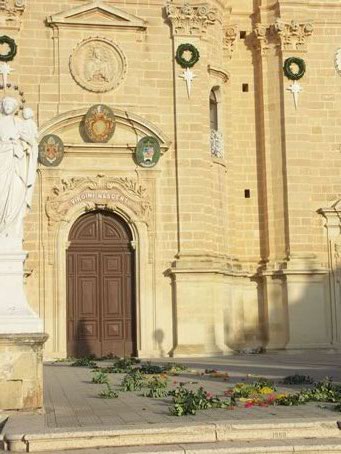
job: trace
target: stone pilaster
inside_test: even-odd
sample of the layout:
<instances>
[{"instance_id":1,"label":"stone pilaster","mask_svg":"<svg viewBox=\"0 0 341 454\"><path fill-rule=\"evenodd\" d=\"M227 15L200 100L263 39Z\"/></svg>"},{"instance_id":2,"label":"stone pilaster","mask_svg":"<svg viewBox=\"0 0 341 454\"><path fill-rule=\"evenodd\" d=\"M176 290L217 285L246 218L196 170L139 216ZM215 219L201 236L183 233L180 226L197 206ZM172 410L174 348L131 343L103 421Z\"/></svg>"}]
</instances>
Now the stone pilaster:
<instances>
[{"instance_id":1,"label":"stone pilaster","mask_svg":"<svg viewBox=\"0 0 341 454\"><path fill-rule=\"evenodd\" d=\"M213 314L207 315L207 304L212 298L212 257L215 246L213 187L211 166L209 100L210 87L208 66L210 53L208 33L215 33L219 29L220 44L223 35L222 20L218 10L207 5L194 5L186 4L182 6L167 4L166 13L172 30L174 70L174 100L176 131L175 143L177 183L178 225L178 250L177 259L171 272L174 307L174 316L176 336L173 356L182 356L219 353L221 351L215 343ZM187 43L194 45L200 53L200 60L192 67L187 69L193 76L190 93L184 77L186 69L181 67L174 58L179 45ZM190 319L190 314L197 314ZM232 53L232 43L230 49Z\"/></svg>"},{"instance_id":2,"label":"stone pilaster","mask_svg":"<svg viewBox=\"0 0 341 454\"><path fill-rule=\"evenodd\" d=\"M329 270L331 316L332 324L332 341L334 345L341 346L341 310L340 306L341 296L341 199L338 199L328 207L321 208L317 211L325 218L325 226L327 233L328 266Z\"/></svg>"}]
</instances>

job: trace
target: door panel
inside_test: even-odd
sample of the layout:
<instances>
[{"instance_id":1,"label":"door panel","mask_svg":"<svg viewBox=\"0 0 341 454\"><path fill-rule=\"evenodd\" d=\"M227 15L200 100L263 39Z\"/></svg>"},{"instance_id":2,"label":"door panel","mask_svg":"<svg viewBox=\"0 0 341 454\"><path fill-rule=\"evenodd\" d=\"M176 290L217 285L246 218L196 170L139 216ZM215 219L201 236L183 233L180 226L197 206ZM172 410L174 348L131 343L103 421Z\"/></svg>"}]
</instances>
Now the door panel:
<instances>
[{"instance_id":1,"label":"door panel","mask_svg":"<svg viewBox=\"0 0 341 454\"><path fill-rule=\"evenodd\" d=\"M122 255L118 253L114 254L112 253L108 254L106 253L102 253L103 274L106 275L121 275L123 271L123 259Z\"/></svg>"},{"instance_id":2,"label":"door panel","mask_svg":"<svg viewBox=\"0 0 341 454\"><path fill-rule=\"evenodd\" d=\"M98 356L102 356L111 353L121 356L128 356L136 353L136 340L134 290L133 286L134 280L134 255L130 248L131 234L124 222L119 217L103 212L97 212L84 215L76 221L69 235L70 246L67 252L67 313L68 321L67 326L68 356L78 356L92 353Z\"/></svg>"},{"instance_id":3,"label":"door panel","mask_svg":"<svg viewBox=\"0 0 341 454\"><path fill-rule=\"evenodd\" d=\"M97 287L98 281L97 277L85 277L79 276L77 281L78 285L78 315L82 318L88 317L97 318L98 300L98 289Z\"/></svg>"},{"instance_id":4,"label":"door panel","mask_svg":"<svg viewBox=\"0 0 341 454\"><path fill-rule=\"evenodd\" d=\"M108 317L123 317L123 306L122 287L120 278L116 278L104 277L103 294L103 313L104 319Z\"/></svg>"}]
</instances>

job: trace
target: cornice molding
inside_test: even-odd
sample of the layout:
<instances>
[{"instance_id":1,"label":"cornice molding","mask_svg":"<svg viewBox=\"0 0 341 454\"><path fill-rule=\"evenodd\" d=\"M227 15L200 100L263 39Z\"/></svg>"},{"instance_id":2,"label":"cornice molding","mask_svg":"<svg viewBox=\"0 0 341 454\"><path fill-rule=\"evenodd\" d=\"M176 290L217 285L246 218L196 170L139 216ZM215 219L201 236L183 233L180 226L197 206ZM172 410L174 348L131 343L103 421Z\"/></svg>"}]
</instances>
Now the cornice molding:
<instances>
[{"instance_id":1,"label":"cornice molding","mask_svg":"<svg viewBox=\"0 0 341 454\"><path fill-rule=\"evenodd\" d=\"M230 78L230 74L225 70L221 68L210 66L212 65L208 65L208 70L209 74L213 76L222 80L224 84L228 82Z\"/></svg>"},{"instance_id":2,"label":"cornice molding","mask_svg":"<svg viewBox=\"0 0 341 454\"><path fill-rule=\"evenodd\" d=\"M131 29L146 30L146 22L142 19L128 13L114 6L109 5L100 0L94 0L94 1L61 12L47 17L46 21L49 26L62 27L100 27L126 29Z\"/></svg>"}]
</instances>

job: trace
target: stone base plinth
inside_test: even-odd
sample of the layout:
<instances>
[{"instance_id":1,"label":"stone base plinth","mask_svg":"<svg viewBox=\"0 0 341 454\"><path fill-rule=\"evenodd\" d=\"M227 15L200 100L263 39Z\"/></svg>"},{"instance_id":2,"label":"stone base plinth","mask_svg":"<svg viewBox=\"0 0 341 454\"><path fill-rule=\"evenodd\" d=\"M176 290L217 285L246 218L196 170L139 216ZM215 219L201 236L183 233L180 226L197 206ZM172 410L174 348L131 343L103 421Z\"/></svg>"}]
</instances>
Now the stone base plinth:
<instances>
[{"instance_id":1,"label":"stone base plinth","mask_svg":"<svg viewBox=\"0 0 341 454\"><path fill-rule=\"evenodd\" d=\"M47 334L37 333L30 333L26 334L0 334L0 410L29 410L42 408L43 403L43 371L42 366L43 350L43 346L48 337Z\"/></svg>"},{"instance_id":2,"label":"stone base plinth","mask_svg":"<svg viewBox=\"0 0 341 454\"><path fill-rule=\"evenodd\" d=\"M210 348L206 345L177 345L172 351L170 356L175 358L188 357L206 357L219 356L224 354L217 346L213 346Z\"/></svg>"}]
</instances>

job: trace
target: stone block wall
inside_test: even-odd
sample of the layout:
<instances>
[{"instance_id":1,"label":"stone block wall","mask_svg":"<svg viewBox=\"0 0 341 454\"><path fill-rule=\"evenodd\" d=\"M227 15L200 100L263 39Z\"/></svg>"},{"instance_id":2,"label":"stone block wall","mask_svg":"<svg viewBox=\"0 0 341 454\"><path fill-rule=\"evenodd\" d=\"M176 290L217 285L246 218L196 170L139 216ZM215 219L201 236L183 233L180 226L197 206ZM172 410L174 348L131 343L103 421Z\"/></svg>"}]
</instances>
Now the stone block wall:
<instances>
[{"instance_id":1,"label":"stone block wall","mask_svg":"<svg viewBox=\"0 0 341 454\"><path fill-rule=\"evenodd\" d=\"M338 1L318 2L287 0L209 0L199 19L193 19L200 5L190 0L191 11L184 11L182 2L171 3L172 13L164 1L118 1L85 3L30 0L20 16L21 27L6 30L18 43L18 55L11 64L15 68L10 79L24 91L27 104L34 107L42 136L48 133L58 134L65 143L65 157L57 169L40 166L33 210L26 219L25 247L28 252L26 289L30 302L44 320L50 337L46 350L48 356L66 356L66 286L63 271L68 232L76 218L86 209L85 205L53 222L47 212L48 200L65 179L77 178L126 178L146 188L152 209L150 221L131 215L127 207L117 206L134 227L140 260L138 275L139 353L146 356L226 353L234 349L255 348L261 345L270 348L326 347L339 344L338 314L329 285L334 262L338 263L329 247L325 219L317 210L331 207L341 192L340 109L337 104L341 88L341 79L335 68L335 54L341 42L340 6ZM125 55L127 66L124 78L117 88L103 93L90 92L77 84L70 71L70 57L81 41L98 35L117 44ZM88 108L97 103L108 104L120 117L115 133L108 146L84 144L79 129L81 120ZM163 154L156 168L144 169L136 165L133 155L137 140L147 133L161 138ZM219 88L219 127L224 139L224 155L221 159L210 155L209 97L211 88ZM201 60L192 68L194 76L190 98L181 75L183 70L173 57L180 43L191 43L199 49ZM290 55L304 59L308 71L299 82L302 88L296 110L289 87L291 83L283 74L283 63ZM117 14L133 15L146 25L135 25L118 26Z\"/></svg>"}]
</instances>

